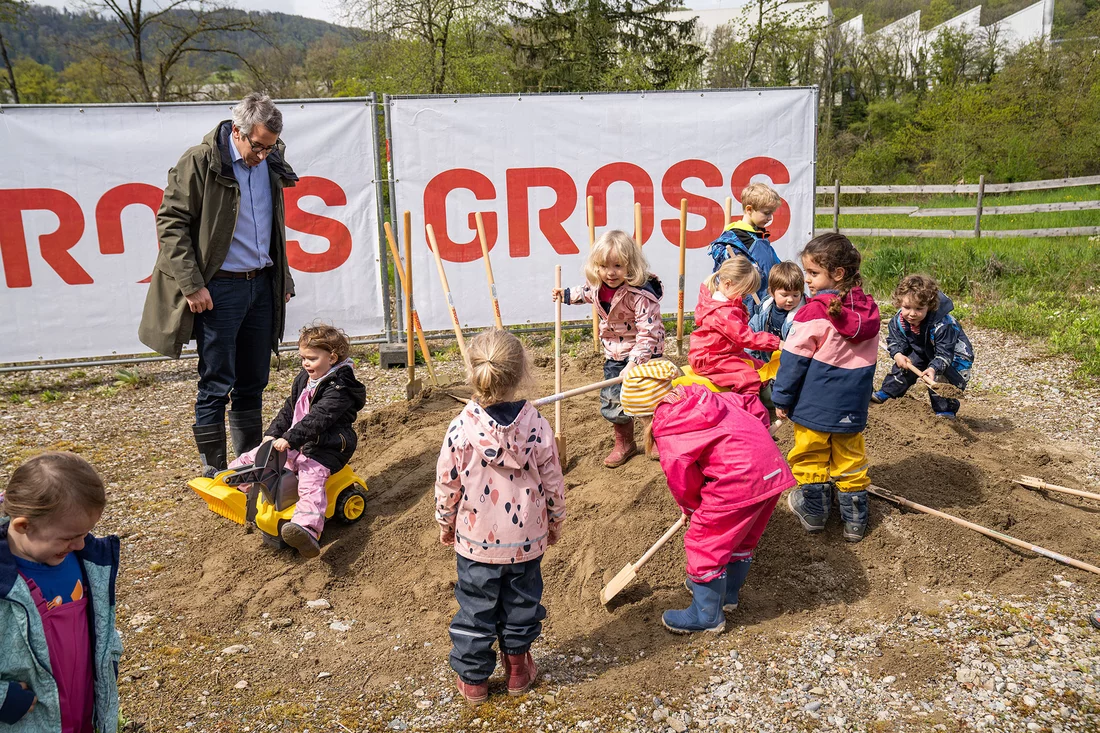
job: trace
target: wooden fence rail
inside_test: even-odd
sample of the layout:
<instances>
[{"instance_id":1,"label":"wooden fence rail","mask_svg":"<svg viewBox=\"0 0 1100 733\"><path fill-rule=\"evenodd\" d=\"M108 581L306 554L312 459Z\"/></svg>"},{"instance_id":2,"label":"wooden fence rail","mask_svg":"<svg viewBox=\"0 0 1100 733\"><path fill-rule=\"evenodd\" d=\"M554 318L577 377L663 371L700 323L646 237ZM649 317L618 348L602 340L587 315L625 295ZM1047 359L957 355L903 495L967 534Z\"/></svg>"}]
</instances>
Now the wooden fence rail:
<instances>
[{"instance_id":1,"label":"wooden fence rail","mask_svg":"<svg viewBox=\"0 0 1100 733\"><path fill-rule=\"evenodd\" d=\"M1056 189L1080 186L1100 185L1100 176L1042 180L1007 184L986 184L982 175L978 184L888 186L841 186L839 179L831 186L816 186L816 194L832 195L832 207L815 207L815 215L833 215L833 230L849 236L872 237L941 238L980 238L986 236L997 238L1029 237L1100 236L1100 226L1053 227L1044 229L981 230L982 216L1100 210L1100 200L993 206L983 206L984 194ZM840 228L840 215L902 215L916 218L974 216L973 230L930 229ZM840 200L842 194L977 194L976 205L972 207L922 207L910 205L841 207Z\"/></svg>"}]
</instances>

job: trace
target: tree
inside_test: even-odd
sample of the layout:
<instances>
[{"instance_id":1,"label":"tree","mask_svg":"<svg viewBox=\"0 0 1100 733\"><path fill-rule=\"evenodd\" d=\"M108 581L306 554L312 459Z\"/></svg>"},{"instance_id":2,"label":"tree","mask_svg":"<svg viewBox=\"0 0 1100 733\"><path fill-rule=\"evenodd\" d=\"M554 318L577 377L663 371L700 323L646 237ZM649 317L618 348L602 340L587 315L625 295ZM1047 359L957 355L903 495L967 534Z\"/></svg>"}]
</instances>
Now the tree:
<instances>
[{"instance_id":1,"label":"tree","mask_svg":"<svg viewBox=\"0 0 1100 733\"><path fill-rule=\"evenodd\" d=\"M133 101L165 101L194 98L198 92L194 70L187 68L190 62L198 57L222 54L238 59L247 67L250 63L233 45L224 42L235 34L263 32L261 26L249 15L209 0L84 0L88 10L113 17L119 22L112 38L96 47L101 61L130 71L129 79L120 80Z\"/></svg>"},{"instance_id":2,"label":"tree","mask_svg":"<svg viewBox=\"0 0 1100 733\"><path fill-rule=\"evenodd\" d=\"M502 7L497 0L341 0L345 19L358 23L373 32L401 41L419 41L419 51L425 54L425 63L430 81L429 92L437 94L447 91L450 80L454 35L462 24L498 21L502 16Z\"/></svg>"},{"instance_id":3,"label":"tree","mask_svg":"<svg viewBox=\"0 0 1100 733\"><path fill-rule=\"evenodd\" d=\"M23 104L49 104L63 102L58 75L52 67L37 62L29 58L22 58L14 63L13 73L22 92L21 99Z\"/></svg>"},{"instance_id":4,"label":"tree","mask_svg":"<svg viewBox=\"0 0 1100 733\"><path fill-rule=\"evenodd\" d=\"M14 69L9 57L2 33L0 33L0 56L6 69L9 89L15 103L20 104L20 97ZM22 0L0 0L0 25L13 23L23 8Z\"/></svg>"},{"instance_id":5,"label":"tree","mask_svg":"<svg viewBox=\"0 0 1100 733\"><path fill-rule=\"evenodd\" d=\"M513 51L518 79L525 89L536 91L586 91L628 89L664 89L684 86L696 77L705 59L705 51L698 38L695 18L676 20L668 17L678 6L671 0L542 0L539 7L520 5L510 13L512 27L506 36L506 42Z\"/></svg>"}]
</instances>

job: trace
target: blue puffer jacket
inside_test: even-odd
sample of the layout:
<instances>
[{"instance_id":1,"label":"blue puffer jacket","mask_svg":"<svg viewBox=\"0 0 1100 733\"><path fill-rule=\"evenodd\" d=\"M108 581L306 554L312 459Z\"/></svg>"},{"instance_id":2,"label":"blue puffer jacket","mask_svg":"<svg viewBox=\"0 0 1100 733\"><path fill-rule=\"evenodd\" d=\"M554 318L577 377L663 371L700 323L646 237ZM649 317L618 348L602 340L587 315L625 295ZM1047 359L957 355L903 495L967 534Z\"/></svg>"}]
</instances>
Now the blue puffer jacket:
<instances>
[{"instance_id":1,"label":"blue puffer jacket","mask_svg":"<svg viewBox=\"0 0 1100 733\"><path fill-rule=\"evenodd\" d=\"M768 326L775 304L774 297L770 296L763 301L758 312L750 318L749 327L755 332L763 332L768 330ZM793 309L787 312L779 337L783 340L787 338L798 312L806 302L804 295ZM752 356L764 362L769 362L773 354L751 350L747 352Z\"/></svg>"},{"instance_id":2,"label":"blue puffer jacket","mask_svg":"<svg viewBox=\"0 0 1100 733\"><path fill-rule=\"evenodd\" d=\"M899 354L923 357L923 362L935 369L937 375L942 375L952 366L962 375L968 377L974 358L973 347L958 321L951 315L953 301L940 291L937 308L929 312L920 325L920 333L914 333L912 328L903 320L900 311L891 318L888 325L887 345L892 358Z\"/></svg>"},{"instance_id":3,"label":"blue puffer jacket","mask_svg":"<svg viewBox=\"0 0 1100 733\"><path fill-rule=\"evenodd\" d=\"M746 257L754 266L760 276L760 285L756 293L761 303L768 297L769 272L780 261L769 240L767 231L754 229L751 225L743 220L736 220L725 227L721 235L709 246L709 252L714 262L713 271L717 272L723 262L732 254ZM751 318L759 311L760 306L754 298L746 295L744 302Z\"/></svg>"},{"instance_id":4,"label":"blue puffer jacket","mask_svg":"<svg viewBox=\"0 0 1100 733\"><path fill-rule=\"evenodd\" d=\"M0 733L8 731L23 733L58 733L62 726L57 684L52 673L48 647L41 619L27 584L19 574L8 541L9 518L0 521ZM97 733L117 733L119 713L117 678L122 646L115 624L116 613L115 592L120 553L119 537L98 538L88 534L83 550L77 553L87 581L93 650L95 729ZM18 719L12 720L14 701L8 699L11 683L25 682L39 699L32 712L24 715L21 705Z\"/></svg>"}]
</instances>

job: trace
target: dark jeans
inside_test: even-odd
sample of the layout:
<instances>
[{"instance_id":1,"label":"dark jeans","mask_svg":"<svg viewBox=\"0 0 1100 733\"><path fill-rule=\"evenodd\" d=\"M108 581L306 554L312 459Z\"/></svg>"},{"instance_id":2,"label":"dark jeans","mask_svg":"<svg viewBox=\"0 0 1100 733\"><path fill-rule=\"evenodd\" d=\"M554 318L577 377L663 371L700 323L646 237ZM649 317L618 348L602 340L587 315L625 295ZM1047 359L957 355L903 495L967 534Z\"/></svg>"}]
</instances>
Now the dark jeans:
<instances>
[{"instance_id":1,"label":"dark jeans","mask_svg":"<svg viewBox=\"0 0 1100 733\"><path fill-rule=\"evenodd\" d=\"M272 278L268 271L251 280L239 279L213 279L207 284L213 303L213 309L196 315L194 328L199 358L198 367L199 379L195 411L196 425L223 424L226 405L232 399L232 410L241 411L261 409L263 392L268 383L272 350L272 335L274 312L274 298Z\"/></svg>"},{"instance_id":2,"label":"dark jeans","mask_svg":"<svg viewBox=\"0 0 1100 733\"><path fill-rule=\"evenodd\" d=\"M542 621L547 614L541 604L543 581L541 574L541 557L521 563L503 565L477 562L457 555L457 581L454 595L460 607L448 629L453 645L450 655L450 665L466 683L475 684L483 682L490 677L496 665L496 653L492 648L496 640L504 654L524 654L541 633Z\"/></svg>"},{"instance_id":3,"label":"dark jeans","mask_svg":"<svg viewBox=\"0 0 1100 733\"><path fill-rule=\"evenodd\" d=\"M884 379L880 390L894 399L903 396L918 380L917 375L907 369L903 369L894 364ZM959 400L941 397L929 389L928 393L933 410L938 413L948 412L953 414L958 412L961 405ZM968 376L962 374L951 365L942 375L949 383L960 389L965 389L968 382ZM929 360L925 359L922 355L913 353L908 355L914 366L921 371L927 368Z\"/></svg>"},{"instance_id":4,"label":"dark jeans","mask_svg":"<svg viewBox=\"0 0 1100 733\"><path fill-rule=\"evenodd\" d=\"M621 401L621 383L600 389L600 397L601 403L600 412L604 418L615 424L629 424L633 419L623 412ZM628 359L618 360L606 359L603 368L603 380L611 379L619 376L628 363Z\"/></svg>"}]
</instances>

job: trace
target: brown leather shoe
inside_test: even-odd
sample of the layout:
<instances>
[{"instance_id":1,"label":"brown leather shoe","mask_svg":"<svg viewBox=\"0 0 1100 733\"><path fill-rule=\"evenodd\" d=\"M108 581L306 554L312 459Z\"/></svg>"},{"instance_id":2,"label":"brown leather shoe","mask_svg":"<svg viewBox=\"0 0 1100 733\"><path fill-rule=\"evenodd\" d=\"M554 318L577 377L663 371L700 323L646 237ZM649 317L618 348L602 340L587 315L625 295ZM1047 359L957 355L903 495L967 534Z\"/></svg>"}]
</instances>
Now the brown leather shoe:
<instances>
[{"instance_id":1,"label":"brown leather shoe","mask_svg":"<svg viewBox=\"0 0 1100 733\"><path fill-rule=\"evenodd\" d=\"M536 679L538 672L532 653L528 651L523 654L506 654L502 655L507 680L508 692L510 696L518 696L526 694Z\"/></svg>"},{"instance_id":2,"label":"brown leather shoe","mask_svg":"<svg viewBox=\"0 0 1100 733\"><path fill-rule=\"evenodd\" d=\"M634 427L633 419L630 423L620 424L614 424L615 438L613 450L604 460L604 466L611 468L620 467L638 452L634 436Z\"/></svg>"},{"instance_id":3,"label":"brown leather shoe","mask_svg":"<svg viewBox=\"0 0 1100 733\"><path fill-rule=\"evenodd\" d=\"M488 681L475 684L466 683L460 677L456 677L456 686L459 693L470 705L477 705L483 703L488 699Z\"/></svg>"}]
</instances>

